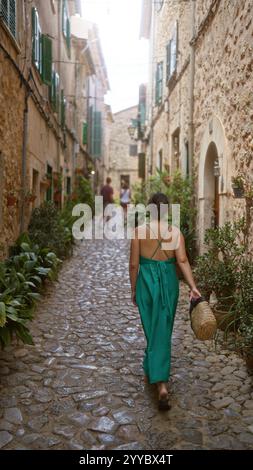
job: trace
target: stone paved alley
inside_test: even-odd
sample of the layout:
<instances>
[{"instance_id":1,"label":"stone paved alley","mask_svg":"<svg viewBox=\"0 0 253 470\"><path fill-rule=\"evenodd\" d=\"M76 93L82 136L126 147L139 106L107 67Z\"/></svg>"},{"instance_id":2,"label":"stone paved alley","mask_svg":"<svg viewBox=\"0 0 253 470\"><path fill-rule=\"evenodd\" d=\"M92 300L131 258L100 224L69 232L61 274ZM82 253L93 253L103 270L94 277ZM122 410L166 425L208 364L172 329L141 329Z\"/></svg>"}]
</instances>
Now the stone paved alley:
<instances>
[{"instance_id":1,"label":"stone paved alley","mask_svg":"<svg viewBox=\"0 0 253 470\"><path fill-rule=\"evenodd\" d=\"M187 290L183 285L174 332L172 374L172 410L165 413L158 413L154 388L143 384L141 365L144 343L138 312L130 303L128 272L128 242L124 241L99 241L81 243L75 250L74 256L65 263L56 283L50 287L39 306L32 328L36 346L15 345L0 354L1 394L0 447L6 449L221 449L253 449L253 395L251 391L251 380L241 359L226 351L217 355L211 343L202 343L194 339L189 324Z\"/></svg>"}]
</instances>

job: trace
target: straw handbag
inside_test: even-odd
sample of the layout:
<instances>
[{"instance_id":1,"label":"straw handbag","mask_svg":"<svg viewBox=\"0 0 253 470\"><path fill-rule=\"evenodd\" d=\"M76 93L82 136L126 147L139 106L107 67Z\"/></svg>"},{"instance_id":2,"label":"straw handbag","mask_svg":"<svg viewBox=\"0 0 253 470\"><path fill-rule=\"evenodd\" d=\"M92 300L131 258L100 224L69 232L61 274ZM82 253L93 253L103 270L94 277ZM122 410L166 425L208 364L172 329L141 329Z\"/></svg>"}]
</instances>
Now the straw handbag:
<instances>
[{"instance_id":1,"label":"straw handbag","mask_svg":"<svg viewBox=\"0 0 253 470\"><path fill-rule=\"evenodd\" d=\"M203 297L199 297L199 298L191 300L190 307L190 311L191 325L192 329L195 334L196 338L200 340L208 340L212 339L217 329L217 324L216 319L208 303Z\"/></svg>"}]
</instances>

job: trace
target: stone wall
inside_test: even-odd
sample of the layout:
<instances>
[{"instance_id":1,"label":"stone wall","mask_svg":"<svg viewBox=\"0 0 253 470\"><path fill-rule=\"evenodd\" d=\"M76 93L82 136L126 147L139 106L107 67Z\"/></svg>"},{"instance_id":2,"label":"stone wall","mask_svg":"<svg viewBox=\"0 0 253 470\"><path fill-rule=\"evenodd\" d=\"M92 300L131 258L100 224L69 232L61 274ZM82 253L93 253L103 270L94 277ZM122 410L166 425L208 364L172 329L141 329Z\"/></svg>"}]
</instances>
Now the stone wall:
<instances>
[{"instance_id":1,"label":"stone wall","mask_svg":"<svg viewBox=\"0 0 253 470\"><path fill-rule=\"evenodd\" d=\"M214 223L217 206L219 213L218 222L221 226L227 220L232 220L246 214L246 200L234 198L230 179L240 171L253 182L253 76L252 72L253 60L253 2L249 0L196 0L194 45L195 51L194 104L194 143L193 170L196 180L196 202L198 209L199 250L203 250L204 231ZM190 42L192 38L191 11L192 2L183 2L172 0L165 3L160 12L154 12L153 27L150 34L151 62L148 92L148 127L147 132L149 136L148 155L153 154L153 172L155 171L159 150L163 148L164 163L169 163L172 172L176 169L178 161L183 174L186 174L187 143L189 139L191 51ZM178 46L177 71L174 82L164 83L163 102L159 107L155 106L155 71L157 62L163 60L166 65L165 47L171 34L172 26L178 20ZM179 158L173 152L173 133L179 129ZM214 170L215 162L220 174L215 181ZM253 244L253 224L251 220L250 238ZM153 141L151 135L150 128L153 128ZM167 113L165 104L168 100Z\"/></svg>"},{"instance_id":2,"label":"stone wall","mask_svg":"<svg viewBox=\"0 0 253 470\"><path fill-rule=\"evenodd\" d=\"M178 128L182 131L179 135L180 141L180 153L177 158L184 160L182 166L185 167L185 162L184 141L187 140L189 113L189 48L190 26L190 4L182 4L176 0L172 0L165 3L161 11L154 14L154 30L151 34L150 44L152 51L151 58L152 64L148 89L148 119L153 122L153 142L152 149L148 149L152 156L152 170L154 173L159 161L159 151L163 152L163 167L168 164L172 173L177 166L174 160L172 141L172 135ZM176 21L178 25L178 47L176 80L172 87L166 80L166 68L167 64L166 51L166 47L172 36ZM155 82L156 66L159 61L163 61L163 99L160 106L155 106ZM151 91L151 84L153 81L153 96ZM164 105L167 98L169 105ZM151 105L151 99L153 97L153 102Z\"/></svg>"},{"instance_id":3,"label":"stone wall","mask_svg":"<svg viewBox=\"0 0 253 470\"><path fill-rule=\"evenodd\" d=\"M208 128L210 120L219 120L223 131L223 150L219 157L221 172L219 184L220 199L222 203L222 223L226 220L234 220L245 213L245 199L235 199L232 194L231 177L240 171L253 179L253 77L252 73L253 61L253 4L251 0L241 1L231 0L222 0L213 19L211 16L202 34L196 40L195 92L194 97L195 104L194 121L195 131L194 168L199 180L202 176L199 172L201 161L207 156L202 153L208 138L214 141L218 149L220 145L219 138L216 142L211 135L207 138L206 128ZM200 15L197 19L197 25L201 24L201 20L207 11L201 13L200 6L202 2L198 2L197 11Z\"/></svg>"},{"instance_id":4,"label":"stone wall","mask_svg":"<svg viewBox=\"0 0 253 470\"><path fill-rule=\"evenodd\" d=\"M1 199L0 208L0 258L3 258L7 253L7 248L17 237L19 232L20 212L21 169L22 155L23 131L23 117L25 102L25 91L22 85L18 74L11 62L6 56L4 52L0 48L0 169L0 195ZM19 51L13 40L9 38L8 32L0 24L0 42L8 52L13 60L17 60L18 53ZM18 203L13 206L7 206L7 196L10 195L11 191L15 191Z\"/></svg>"},{"instance_id":5,"label":"stone wall","mask_svg":"<svg viewBox=\"0 0 253 470\"><path fill-rule=\"evenodd\" d=\"M137 143L131 139L128 132L128 127L132 119L136 119L138 111L137 105L135 106L118 112L113 115L114 121L111 125L109 153L109 165L108 174L112 179L112 185L114 189L115 195L118 195L121 187L121 175L129 175L130 179L130 186L139 181L138 174L138 156L130 156L129 151L130 145L134 145Z\"/></svg>"}]
</instances>

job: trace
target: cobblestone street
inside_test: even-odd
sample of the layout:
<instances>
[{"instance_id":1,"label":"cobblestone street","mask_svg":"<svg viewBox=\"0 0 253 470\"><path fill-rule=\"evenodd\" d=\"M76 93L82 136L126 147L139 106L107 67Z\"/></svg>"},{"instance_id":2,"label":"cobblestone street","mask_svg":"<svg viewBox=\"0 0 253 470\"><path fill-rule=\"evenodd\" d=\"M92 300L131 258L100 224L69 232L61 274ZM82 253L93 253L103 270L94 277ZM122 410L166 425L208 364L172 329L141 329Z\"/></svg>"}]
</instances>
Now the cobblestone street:
<instances>
[{"instance_id":1,"label":"cobblestone street","mask_svg":"<svg viewBox=\"0 0 253 470\"><path fill-rule=\"evenodd\" d=\"M1 406L0 433L0 449L107 449L246 449L253 448L253 394L251 390L252 377L248 375L243 361L234 354L227 351L217 354L212 343L202 343L194 339L189 323L187 289L182 285L174 331L173 342L171 390L172 410L164 413L158 413L154 386L144 385L141 365L144 346L144 341L138 311L130 302L130 286L128 278L128 243L124 241L98 241L80 243L75 249L74 256L63 265L58 281L49 287L38 308L32 327L35 346L14 345L0 353Z\"/></svg>"}]
</instances>

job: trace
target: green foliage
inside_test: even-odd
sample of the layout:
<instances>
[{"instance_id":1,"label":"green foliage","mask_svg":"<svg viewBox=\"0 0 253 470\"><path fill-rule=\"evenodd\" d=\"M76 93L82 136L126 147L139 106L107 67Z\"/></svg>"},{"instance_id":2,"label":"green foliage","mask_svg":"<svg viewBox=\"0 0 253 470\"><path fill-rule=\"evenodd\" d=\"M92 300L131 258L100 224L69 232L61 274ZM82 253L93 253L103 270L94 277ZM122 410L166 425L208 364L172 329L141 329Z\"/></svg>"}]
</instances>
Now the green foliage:
<instances>
[{"instance_id":1,"label":"green foliage","mask_svg":"<svg viewBox=\"0 0 253 470\"><path fill-rule=\"evenodd\" d=\"M146 206L151 195L157 192L161 192L167 195L171 204L180 204L180 227L185 239L186 249L190 262L193 262L195 255L195 244L196 242L195 229L196 209L193 203L193 182L188 178L183 178L179 171L175 172L170 178L167 172L162 172L157 170L156 174L150 177L148 181L144 183L138 183L133 186L133 204L143 203ZM169 222L171 222L171 213Z\"/></svg>"},{"instance_id":2,"label":"green foliage","mask_svg":"<svg viewBox=\"0 0 253 470\"><path fill-rule=\"evenodd\" d=\"M239 326L238 327L238 334L236 338L236 347L238 348L245 354L253 356L253 262L248 259L243 259L240 269L238 273L238 286L240 286L235 295L234 310L237 313Z\"/></svg>"},{"instance_id":3,"label":"green foliage","mask_svg":"<svg viewBox=\"0 0 253 470\"><path fill-rule=\"evenodd\" d=\"M55 253L57 257L63 259L72 254L72 245L73 241L69 218L67 215L67 211L62 214L51 201L49 201L34 209L32 214L28 229L29 235L32 242L36 244L41 248L46 248Z\"/></svg>"},{"instance_id":4,"label":"green foliage","mask_svg":"<svg viewBox=\"0 0 253 470\"><path fill-rule=\"evenodd\" d=\"M32 338L29 332L27 322L33 318L34 308L37 302L40 298L40 293L42 290L43 284L46 279L54 280L56 278L58 269L61 262L55 254L46 249L32 243L28 235L24 233L17 241L10 251L10 257L4 261L0 263L0 344L3 347L9 344L14 334L24 342L28 344L33 344Z\"/></svg>"},{"instance_id":5,"label":"green foliage","mask_svg":"<svg viewBox=\"0 0 253 470\"><path fill-rule=\"evenodd\" d=\"M232 339L232 347L245 353L253 355L253 262L247 255L246 223L244 217L233 223L228 222L222 227L207 230L205 237L205 241L207 248L207 252L198 258L196 264L195 275L198 281L198 286L203 295L208 298L213 291L217 299L217 309L228 313L224 318L225 328L225 338L227 338L229 332L234 330L234 335Z\"/></svg>"},{"instance_id":6,"label":"green foliage","mask_svg":"<svg viewBox=\"0 0 253 470\"><path fill-rule=\"evenodd\" d=\"M228 222L222 227L212 228L207 230L205 236L205 244L207 248L206 253L197 258L195 273L200 291L208 298L213 291L215 293L218 303L218 308L223 309L229 309L234 302L234 297L238 284L238 273L241 265L242 255L246 253L247 247L245 240L245 219L240 219L233 224Z\"/></svg>"},{"instance_id":7,"label":"green foliage","mask_svg":"<svg viewBox=\"0 0 253 470\"><path fill-rule=\"evenodd\" d=\"M92 210L93 215L94 214L95 204L94 194L92 189L91 182L91 181L81 176L77 176L76 198L75 202L78 203L84 203L89 205Z\"/></svg>"}]
</instances>

